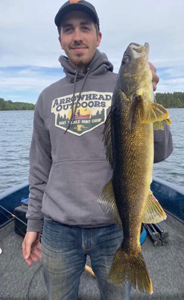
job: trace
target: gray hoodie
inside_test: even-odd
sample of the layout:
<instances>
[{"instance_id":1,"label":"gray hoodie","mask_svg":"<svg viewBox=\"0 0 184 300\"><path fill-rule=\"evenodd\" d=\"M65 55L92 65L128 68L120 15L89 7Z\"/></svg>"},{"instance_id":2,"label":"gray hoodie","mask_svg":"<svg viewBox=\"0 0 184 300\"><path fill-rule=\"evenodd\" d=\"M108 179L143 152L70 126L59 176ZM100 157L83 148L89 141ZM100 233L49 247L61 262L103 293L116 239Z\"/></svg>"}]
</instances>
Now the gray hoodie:
<instances>
[{"instance_id":1,"label":"gray hoodie","mask_svg":"<svg viewBox=\"0 0 184 300\"><path fill-rule=\"evenodd\" d=\"M112 173L110 166L106 159L104 145L102 140L102 136L104 125L110 106L117 75L113 71L113 66L108 60L105 54L101 53L97 50L84 75L79 73L72 68L65 56L60 56L60 61L66 75L66 77L48 87L40 94L35 109L33 134L30 152L30 167L29 182L30 186L29 203L27 215L28 221L27 231L41 231L44 215L50 216L53 219L65 224L86 227L96 227L109 225L115 223L108 214L103 211L97 202L97 199L104 185L110 180ZM155 133L155 162L162 161L170 155L173 149L171 133L169 129L166 125L164 131L158 130ZM71 118L75 118L71 123Z\"/></svg>"}]
</instances>

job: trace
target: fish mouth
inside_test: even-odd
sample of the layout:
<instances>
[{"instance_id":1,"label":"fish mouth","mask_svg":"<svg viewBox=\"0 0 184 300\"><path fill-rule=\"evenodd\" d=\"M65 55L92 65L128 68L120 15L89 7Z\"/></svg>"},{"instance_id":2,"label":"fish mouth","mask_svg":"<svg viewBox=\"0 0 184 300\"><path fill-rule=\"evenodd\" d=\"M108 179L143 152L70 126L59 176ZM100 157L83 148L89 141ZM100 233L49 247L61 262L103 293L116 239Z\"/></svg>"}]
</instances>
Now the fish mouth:
<instances>
[{"instance_id":1,"label":"fish mouth","mask_svg":"<svg viewBox=\"0 0 184 300\"><path fill-rule=\"evenodd\" d=\"M133 57L137 58L141 56L144 56L146 53L146 56L148 56L149 50L149 45L146 41L143 47L142 45L135 43L133 43L130 45L131 51L133 55Z\"/></svg>"}]
</instances>

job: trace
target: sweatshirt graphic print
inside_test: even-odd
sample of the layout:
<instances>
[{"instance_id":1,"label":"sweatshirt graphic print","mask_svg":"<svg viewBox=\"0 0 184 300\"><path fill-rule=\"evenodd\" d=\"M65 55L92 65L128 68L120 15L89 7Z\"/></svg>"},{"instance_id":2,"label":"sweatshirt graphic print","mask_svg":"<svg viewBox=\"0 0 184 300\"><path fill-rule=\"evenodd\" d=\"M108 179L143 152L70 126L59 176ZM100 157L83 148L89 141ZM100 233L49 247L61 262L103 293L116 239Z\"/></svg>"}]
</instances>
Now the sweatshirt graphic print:
<instances>
[{"instance_id":1,"label":"sweatshirt graphic print","mask_svg":"<svg viewBox=\"0 0 184 300\"><path fill-rule=\"evenodd\" d=\"M111 105L112 93L101 93L93 91L85 92L67 95L63 97L52 100L52 105L51 112L55 114L55 126L61 128L65 130L68 128L69 124L72 114L72 109L74 113L72 120L68 132L69 132L78 136L82 135L94 129L104 123L106 119L107 115L107 111Z\"/></svg>"}]
</instances>

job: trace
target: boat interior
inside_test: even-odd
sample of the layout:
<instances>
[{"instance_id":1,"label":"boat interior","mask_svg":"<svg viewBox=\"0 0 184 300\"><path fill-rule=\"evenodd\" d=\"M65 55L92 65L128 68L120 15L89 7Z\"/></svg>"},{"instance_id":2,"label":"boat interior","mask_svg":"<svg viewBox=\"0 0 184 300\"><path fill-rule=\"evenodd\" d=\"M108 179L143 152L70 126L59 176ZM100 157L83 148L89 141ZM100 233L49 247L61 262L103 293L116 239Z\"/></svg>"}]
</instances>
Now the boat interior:
<instances>
[{"instance_id":1,"label":"boat interior","mask_svg":"<svg viewBox=\"0 0 184 300\"><path fill-rule=\"evenodd\" d=\"M184 190L160 180L155 179L152 184L152 189L155 195L167 213L167 219L159 224L163 231L168 233L166 238L159 239L160 243L155 243L148 234L142 245L142 251L153 285L153 294L142 293L137 289L131 289L131 300L183 300L184 298ZM34 300L47 300L47 294L42 272L42 262L39 261L31 266L28 266L23 259L21 247L23 239L23 232L21 236L21 229L15 221L15 217L4 210L2 207L14 214L15 208L20 205L20 198L28 198L28 184L23 184L15 189L11 189L0 195L0 249L2 250L0 256L0 299L5 300L14 300L12 299L23 300L27 299ZM78 300L100 300L100 296L97 279L90 275L88 272L84 271L81 277ZM87 263L90 267L90 259L88 256Z\"/></svg>"}]
</instances>

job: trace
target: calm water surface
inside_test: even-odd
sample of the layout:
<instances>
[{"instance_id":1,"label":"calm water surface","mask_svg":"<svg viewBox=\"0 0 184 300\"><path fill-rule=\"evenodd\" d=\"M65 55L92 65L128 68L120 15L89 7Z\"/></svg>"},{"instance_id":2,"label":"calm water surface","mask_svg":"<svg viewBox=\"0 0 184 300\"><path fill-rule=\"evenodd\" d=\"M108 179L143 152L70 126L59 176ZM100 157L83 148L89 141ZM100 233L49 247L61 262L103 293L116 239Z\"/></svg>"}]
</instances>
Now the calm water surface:
<instances>
[{"instance_id":1,"label":"calm water surface","mask_svg":"<svg viewBox=\"0 0 184 300\"><path fill-rule=\"evenodd\" d=\"M169 109L171 122L172 120L171 130L173 137L174 150L170 157L164 161L157 164L154 164L154 170L153 174L156 176L166 180L170 182L175 183L183 187L184 187L184 109Z\"/></svg>"},{"instance_id":2,"label":"calm water surface","mask_svg":"<svg viewBox=\"0 0 184 300\"><path fill-rule=\"evenodd\" d=\"M29 163L28 159L29 153L29 149L31 140L33 123L33 111L0 111L0 193L8 188L28 180ZM173 135L174 147L174 152L170 157L163 162L154 165L154 169L153 174L161 178L180 185L184 187L184 116L184 109L169 109L172 122L171 129Z\"/></svg>"},{"instance_id":3,"label":"calm water surface","mask_svg":"<svg viewBox=\"0 0 184 300\"><path fill-rule=\"evenodd\" d=\"M5 190L10 187L28 180L29 160L28 161L29 153L29 149L31 140L33 123L33 117L34 111L0 111L0 192Z\"/></svg>"}]
</instances>

